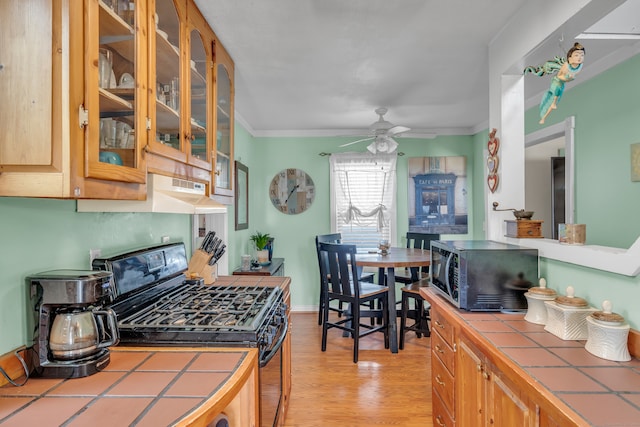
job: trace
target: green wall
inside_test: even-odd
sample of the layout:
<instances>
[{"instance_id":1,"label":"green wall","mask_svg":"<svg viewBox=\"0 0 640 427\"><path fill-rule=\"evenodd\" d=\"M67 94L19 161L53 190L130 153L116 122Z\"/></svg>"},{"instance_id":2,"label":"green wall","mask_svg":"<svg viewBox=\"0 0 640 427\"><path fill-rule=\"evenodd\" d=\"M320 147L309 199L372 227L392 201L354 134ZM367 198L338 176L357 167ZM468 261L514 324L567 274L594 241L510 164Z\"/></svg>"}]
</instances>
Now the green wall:
<instances>
[{"instance_id":1,"label":"green wall","mask_svg":"<svg viewBox=\"0 0 640 427\"><path fill-rule=\"evenodd\" d=\"M169 236L172 241L184 241L190 254L191 215L132 213L76 213L76 202L72 200L18 198L0 197L0 355L27 344L28 293L25 278L31 274L54 269L89 269L89 249L101 248L103 257L126 249L152 244L160 244L162 236Z\"/></svg>"},{"instance_id":2,"label":"green wall","mask_svg":"<svg viewBox=\"0 0 640 427\"><path fill-rule=\"evenodd\" d=\"M322 152L334 153L340 151L339 145L353 139L345 138L318 138L255 138L250 142L253 161L249 165L250 199L250 215L249 230L267 232L275 237L274 256L285 258L285 273L292 277L292 304L294 308L313 309L317 307L318 295L318 270L314 239L316 235L330 232L329 172L329 157L318 155ZM404 138L399 138L399 150L405 154L399 157L397 166L398 188L397 196L398 208L398 243L405 244L401 238L408 229L407 198L407 162L410 157L441 156L467 156L469 224L469 235L456 235L456 238L469 239L475 232L474 209L479 205L473 196L476 192L475 181L474 138L470 136L443 136L431 140ZM310 209L298 215L285 215L274 209L268 197L268 186L274 175L284 168L301 168L311 176L316 186L316 197ZM351 151L365 151L367 143L347 148Z\"/></svg>"}]
</instances>

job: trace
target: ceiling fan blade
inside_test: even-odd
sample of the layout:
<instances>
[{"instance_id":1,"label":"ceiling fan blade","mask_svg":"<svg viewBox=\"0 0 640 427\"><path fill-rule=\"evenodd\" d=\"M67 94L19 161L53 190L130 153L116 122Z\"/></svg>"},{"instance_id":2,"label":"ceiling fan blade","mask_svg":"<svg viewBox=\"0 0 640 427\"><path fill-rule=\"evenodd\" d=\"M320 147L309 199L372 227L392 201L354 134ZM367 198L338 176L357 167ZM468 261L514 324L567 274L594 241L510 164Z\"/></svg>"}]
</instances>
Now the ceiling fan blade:
<instances>
[{"instance_id":1,"label":"ceiling fan blade","mask_svg":"<svg viewBox=\"0 0 640 427\"><path fill-rule=\"evenodd\" d=\"M388 135L395 135L406 132L410 130L410 128L403 126L393 126L393 127L387 130L386 133Z\"/></svg>"},{"instance_id":2,"label":"ceiling fan blade","mask_svg":"<svg viewBox=\"0 0 640 427\"><path fill-rule=\"evenodd\" d=\"M339 146L340 147L344 147L348 146L361 142L370 140L376 138L374 137L369 137L367 138L366 138L350 142Z\"/></svg>"}]
</instances>

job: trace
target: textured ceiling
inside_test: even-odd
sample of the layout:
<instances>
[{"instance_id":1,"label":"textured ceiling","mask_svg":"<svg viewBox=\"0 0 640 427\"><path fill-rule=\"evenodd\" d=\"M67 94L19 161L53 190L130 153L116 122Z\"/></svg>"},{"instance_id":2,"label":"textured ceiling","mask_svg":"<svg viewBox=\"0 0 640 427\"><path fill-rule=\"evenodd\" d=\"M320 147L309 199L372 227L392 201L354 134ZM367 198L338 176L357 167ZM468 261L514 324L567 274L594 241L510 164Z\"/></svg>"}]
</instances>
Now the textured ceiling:
<instances>
[{"instance_id":1,"label":"textured ceiling","mask_svg":"<svg viewBox=\"0 0 640 427\"><path fill-rule=\"evenodd\" d=\"M412 128L411 134L462 134L477 131L488 123L488 46L525 0L246 0L194 0L233 58L236 66L236 110L239 118L254 135L364 135L368 126L378 118L373 111L378 107L388 107L385 120ZM535 83L526 91L533 93L542 91L548 81ZM598 49L589 47L586 59L593 62L597 59Z\"/></svg>"}]
</instances>

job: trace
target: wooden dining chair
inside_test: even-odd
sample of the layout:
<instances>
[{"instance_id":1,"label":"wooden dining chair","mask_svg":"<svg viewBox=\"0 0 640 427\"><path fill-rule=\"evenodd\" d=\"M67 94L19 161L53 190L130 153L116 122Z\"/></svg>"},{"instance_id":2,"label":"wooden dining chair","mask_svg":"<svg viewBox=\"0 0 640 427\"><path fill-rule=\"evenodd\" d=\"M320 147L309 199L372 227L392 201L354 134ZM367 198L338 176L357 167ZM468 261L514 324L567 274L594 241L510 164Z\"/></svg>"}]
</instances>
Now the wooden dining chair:
<instances>
[{"instance_id":1,"label":"wooden dining chair","mask_svg":"<svg viewBox=\"0 0 640 427\"><path fill-rule=\"evenodd\" d=\"M429 274L430 270L428 266L420 268L412 268L400 270L400 274L396 274L395 281L406 284L401 290L401 297L399 349L403 349L405 336L407 332L415 332L418 338L430 336L430 324L429 307L419 292L420 287L428 286L430 279ZM432 240L439 240L440 234L432 234L412 232L407 232L407 248L416 248L430 250L430 244ZM408 319L413 319L413 323L407 324Z\"/></svg>"},{"instance_id":2,"label":"wooden dining chair","mask_svg":"<svg viewBox=\"0 0 640 427\"><path fill-rule=\"evenodd\" d=\"M406 238L407 242L405 247L409 248L415 248L419 249L430 250L430 244L432 240L440 240L440 234L433 234L414 232L406 232ZM398 269L395 273L395 281L401 283L410 284L419 280L424 277L428 277L430 269L426 266L421 268L416 267L410 268Z\"/></svg>"},{"instance_id":3,"label":"wooden dining chair","mask_svg":"<svg viewBox=\"0 0 640 427\"><path fill-rule=\"evenodd\" d=\"M357 364L360 338L376 332L383 332L385 348L389 348L388 318L388 287L359 280L356 263L356 246L337 243L319 243L319 251L322 257L326 258L327 262L320 264L321 278L324 282L323 286L324 300L322 327L322 351L326 351L327 334L329 329L336 328L348 332L354 341L353 362ZM348 309L343 311L341 317L334 321L329 319L330 305L331 301L338 301L347 305ZM369 323L363 323L361 318L378 318L382 320L381 324ZM377 300L379 309L372 308ZM362 306L370 304L370 308Z\"/></svg>"},{"instance_id":4,"label":"wooden dining chair","mask_svg":"<svg viewBox=\"0 0 640 427\"><path fill-rule=\"evenodd\" d=\"M319 269L322 264L324 264L328 272L328 266L326 266L327 261L325 256L320 254L319 245L321 243L341 243L342 238L341 233L330 233L332 234L316 235L315 240ZM322 288L322 277L320 272L320 293L318 313L318 325L322 325L322 314L324 306L324 294ZM363 272L362 266L357 268L360 281L374 283L374 273ZM332 311L338 312L339 316L342 314L343 308L342 303L339 303L338 307L328 307Z\"/></svg>"}]
</instances>

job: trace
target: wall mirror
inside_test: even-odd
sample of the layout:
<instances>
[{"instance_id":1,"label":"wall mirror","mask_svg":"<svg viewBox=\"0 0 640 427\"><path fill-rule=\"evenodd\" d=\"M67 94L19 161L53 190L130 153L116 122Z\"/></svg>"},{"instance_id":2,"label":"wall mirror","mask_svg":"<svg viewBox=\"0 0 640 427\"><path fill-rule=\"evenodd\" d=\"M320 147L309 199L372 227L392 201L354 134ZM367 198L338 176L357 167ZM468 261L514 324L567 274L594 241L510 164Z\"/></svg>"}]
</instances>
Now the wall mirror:
<instances>
[{"instance_id":1,"label":"wall mirror","mask_svg":"<svg viewBox=\"0 0 640 427\"><path fill-rule=\"evenodd\" d=\"M237 161L235 161L235 169L234 173L235 179L235 194L234 201L235 215L234 213L235 221L235 230L243 230L248 228L248 167Z\"/></svg>"}]
</instances>

